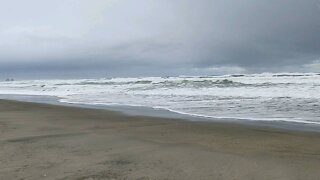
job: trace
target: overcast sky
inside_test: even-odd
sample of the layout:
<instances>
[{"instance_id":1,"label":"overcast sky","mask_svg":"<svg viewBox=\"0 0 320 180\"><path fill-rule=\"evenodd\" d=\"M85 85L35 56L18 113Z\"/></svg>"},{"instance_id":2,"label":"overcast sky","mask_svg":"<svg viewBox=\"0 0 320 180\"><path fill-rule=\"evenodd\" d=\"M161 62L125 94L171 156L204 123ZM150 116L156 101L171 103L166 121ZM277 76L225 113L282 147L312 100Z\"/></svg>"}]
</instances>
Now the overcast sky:
<instances>
[{"instance_id":1,"label":"overcast sky","mask_svg":"<svg viewBox=\"0 0 320 180\"><path fill-rule=\"evenodd\" d=\"M27 0L0 0L0 78L12 77L17 78L72 78L116 76L148 76L185 75L226 74L272 72L320 72L320 0L314 0Z\"/></svg>"}]
</instances>

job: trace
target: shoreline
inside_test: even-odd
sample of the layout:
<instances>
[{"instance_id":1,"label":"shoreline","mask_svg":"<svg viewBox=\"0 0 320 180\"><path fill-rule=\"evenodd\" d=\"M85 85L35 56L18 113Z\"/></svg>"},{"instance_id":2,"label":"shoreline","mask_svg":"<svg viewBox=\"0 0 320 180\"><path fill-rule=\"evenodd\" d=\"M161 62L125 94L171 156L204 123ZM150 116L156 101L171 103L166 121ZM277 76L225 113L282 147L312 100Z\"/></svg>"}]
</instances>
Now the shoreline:
<instances>
[{"instance_id":1,"label":"shoreline","mask_svg":"<svg viewBox=\"0 0 320 180\"><path fill-rule=\"evenodd\" d=\"M86 108L4 100L0 100L0 179L241 179L317 179L320 175L318 168L320 164L320 133L296 131L254 126L250 126L225 122L193 122L170 118L165 118L141 116L129 116L118 112L101 109L90 109Z\"/></svg>"},{"instance_id":2,"label":"shoreline","mask_svg":"<svg viewBox=\"0 0 320 180\"><path fill-rule=\"evenodd\" d=\"M177 119L181 120L195 122L220 123L232 123L240 125L262 127L278 129L283 130L287 130L307 132L320 132L320 124L316 123L308 123L292 121L287 121L277 120L279 121L245 119L229 118L219 118L199 116L171 111L167 109L160 108L156 108L141 106L118 105L88 104L61 102L59 97L54 96L32 95L24 95L4 94L0 94L0 100L11 100L15 101L24 102L40 103L54 105L70 107L76 107L94 109L99 109L113 111L123 113L130 116L142 116L162 118L168 118Z\"/></svg>"}]
</instances>

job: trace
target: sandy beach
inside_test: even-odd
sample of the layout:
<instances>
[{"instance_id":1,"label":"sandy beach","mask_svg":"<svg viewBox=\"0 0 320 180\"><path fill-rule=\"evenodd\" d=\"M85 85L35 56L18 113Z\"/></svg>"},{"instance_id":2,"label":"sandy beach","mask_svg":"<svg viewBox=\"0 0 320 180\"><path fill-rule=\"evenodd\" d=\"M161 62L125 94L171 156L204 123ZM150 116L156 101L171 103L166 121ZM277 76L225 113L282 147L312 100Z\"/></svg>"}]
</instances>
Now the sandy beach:
<instances>
[{"instance_id":1,"label":"sandy beach","mask_svg":"<svg viewBox=\"0 0 320 180\"><path fill-rule=\"evenodd\" d=\"M1 100L0 105L0 179L8 180L13 179L88 179L139 179L143 180L152 179L207 179L246 180L250 179L265 180L273 179L290 180L315 180L320 178L320 133L300 132L227 123L190 122L181 120L138 116L128 116L120 113L104 110L79 108Z\"/></svg>"}]
</instances>

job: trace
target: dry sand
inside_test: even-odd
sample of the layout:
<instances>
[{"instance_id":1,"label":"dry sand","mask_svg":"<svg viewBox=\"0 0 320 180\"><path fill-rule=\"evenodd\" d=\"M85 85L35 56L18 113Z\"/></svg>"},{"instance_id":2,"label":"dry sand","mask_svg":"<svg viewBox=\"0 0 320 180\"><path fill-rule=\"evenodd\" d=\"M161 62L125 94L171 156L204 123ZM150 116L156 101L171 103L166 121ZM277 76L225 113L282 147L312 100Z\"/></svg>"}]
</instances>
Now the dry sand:
<instances>
[{"instance_id":1,"label":"dry sand","mask_svg":"<svg viewBox=\"0 0 320 180\"><path fill-rule=\"evenodd\" d=\"M128 116L118 113L109 111L20 102L0 100L0 180L21 179L137 179L145 180L150 179L224 179L228 180L237 179L249 180L253 179L262 180L267 179L296 180L320 179L320 134L316 133L298 132L226 123L187 122L179 120L132 116Z\"/></svg>"}]
</instances>

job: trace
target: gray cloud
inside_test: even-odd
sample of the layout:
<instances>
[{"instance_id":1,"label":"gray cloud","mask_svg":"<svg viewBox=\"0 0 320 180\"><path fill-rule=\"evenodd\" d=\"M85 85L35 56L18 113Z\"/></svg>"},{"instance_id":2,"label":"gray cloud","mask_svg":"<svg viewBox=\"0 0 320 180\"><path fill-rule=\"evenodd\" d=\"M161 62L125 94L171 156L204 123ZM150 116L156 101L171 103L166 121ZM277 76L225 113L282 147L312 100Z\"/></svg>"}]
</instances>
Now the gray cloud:
<instances>
[{"instance_id":1,"label":"gray cloud","mask_svg":"<svg viewBox=\"0 0 320 180\"><path fill-rule=\"evenodd\" d=\"M64 0L50 1L37 0L23 1L13 0L0 3L0 64L1 76L38 76L37 73L47 77L90 76L102 76L106 75L115 76L201 74L215 74L238 72L316 71L318 66L313 63L320 57L320 9L318 0L221 0L139 0L135 1L117 0Z\"/></svg>"}]
</instances>

